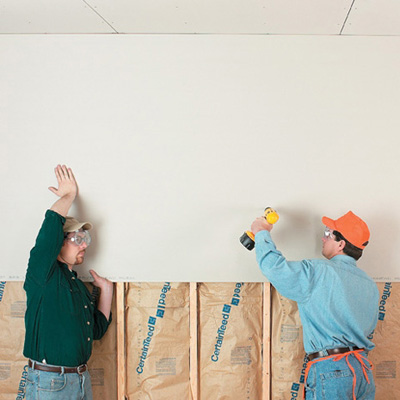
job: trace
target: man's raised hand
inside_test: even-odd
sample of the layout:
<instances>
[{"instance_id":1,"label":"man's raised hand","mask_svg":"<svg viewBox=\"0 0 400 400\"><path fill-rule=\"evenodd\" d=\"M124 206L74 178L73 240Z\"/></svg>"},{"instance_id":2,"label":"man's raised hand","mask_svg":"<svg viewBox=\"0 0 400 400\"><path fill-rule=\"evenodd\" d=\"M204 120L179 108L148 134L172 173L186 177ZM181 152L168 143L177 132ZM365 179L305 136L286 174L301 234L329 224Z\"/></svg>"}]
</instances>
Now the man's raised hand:
<instances>
[{"instance_id":1,"label":"man's raised hand","mask_svg":"<svg viewBox=\"0 0 400 400\"><path fill-rule=\"evenodd\" d=\"M64 165L58 165L55 169L55 173L57 180L58 184L58 188L52 187L48 189L61 198L65 196L71 196L73 200L78 193L78 187L73 173L71 168L68 168Z\"/></svg>"}]
</instances>

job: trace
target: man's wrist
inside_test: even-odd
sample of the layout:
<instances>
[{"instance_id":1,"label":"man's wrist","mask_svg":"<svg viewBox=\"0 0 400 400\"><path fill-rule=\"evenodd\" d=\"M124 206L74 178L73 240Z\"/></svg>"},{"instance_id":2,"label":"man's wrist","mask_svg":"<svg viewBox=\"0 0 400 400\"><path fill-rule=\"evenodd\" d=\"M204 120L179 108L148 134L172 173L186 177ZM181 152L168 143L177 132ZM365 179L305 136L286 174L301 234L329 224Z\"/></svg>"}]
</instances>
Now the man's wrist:
<instances>
[{"instance_id":1,"label":"man's wrist","mask_svg":"<svg viewBox=\"0 0 400 400\"><path fill-rule=\"evenodd\" d=\"M107 280L107 281L102 284L98 286L100 288L102 292L112 292L114 287L113 282Z\"/></svg>"},{"instance_id":2,"label":"man's wrist","mask_svg":"<svg viewBox=\"0 0 400 400\"><path fill-rule=\"evenodd\" d=\"M76 197L76 193L68 193L61 196L61 199L67 200L72 202L74 201Z\"/></svg>"}]
</instances>

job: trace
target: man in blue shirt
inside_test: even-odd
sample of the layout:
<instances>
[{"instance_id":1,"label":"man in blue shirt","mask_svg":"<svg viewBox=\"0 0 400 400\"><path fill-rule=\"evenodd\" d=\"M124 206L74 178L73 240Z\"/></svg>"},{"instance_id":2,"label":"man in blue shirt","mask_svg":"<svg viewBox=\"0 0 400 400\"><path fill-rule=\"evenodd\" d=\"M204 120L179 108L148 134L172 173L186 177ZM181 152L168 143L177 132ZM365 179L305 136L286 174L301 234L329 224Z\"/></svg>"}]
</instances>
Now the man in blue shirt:
<instances>
[{"instance_id":1,"label":"man in blue shirt","mask_svg":"<svg viewBox=\"0 0 400 400\"><path fill-rule=\"evenodd\" d=\"M375 387L371 370L372 366L367 359L368 352L375 347L370 338L376 326L378 313L379 292L375 283L365 272L357 268L356 263L368 242L370 234L366 223L351 211L336 220L325 217L321 219L326 227L322 240L322 253L327 260L320 259L296 261L287 261L272 241L270 233L273 226L262 217L256 219L250 228L255 235L256 257L262 272L276 289L284 296L297 302L303 327L303 340L308 359L305 387L307 399L357 399L370 400L375 398Z\"/></svg>"}]
</instances>

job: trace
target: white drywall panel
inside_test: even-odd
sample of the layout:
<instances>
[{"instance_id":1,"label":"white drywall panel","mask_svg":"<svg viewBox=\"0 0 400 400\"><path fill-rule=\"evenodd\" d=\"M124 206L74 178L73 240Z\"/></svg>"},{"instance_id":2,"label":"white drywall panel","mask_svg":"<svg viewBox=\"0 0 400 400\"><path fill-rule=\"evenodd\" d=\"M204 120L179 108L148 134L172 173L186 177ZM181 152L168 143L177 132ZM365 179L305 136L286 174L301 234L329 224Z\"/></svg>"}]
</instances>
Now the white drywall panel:
<instances>
[{"instance_id":1,"label":"white drywall panel","mask_svg":"<svg viewBox=\"0 0 400 400\"><path fill-rule=\"evenodd\" d=\"M356 0L343 30L343 34L356 35L400 35L400 3L396 0Z\"/></svg>"},{"instance_id":2,"label":"white drywall panel","mask_svg":"<svg viewBox=\"0 0 400 400\"><path fill-rule=\"evenodd\" d=\"M0 39L1 62L0 69L0 167L2 194L0 199L2 258L0 280L23 279L29 253L45 211L57 199L46 187L56 184L52 168L58 163L65 163L73 168L80 186L80 195L70 214L92 221L94 242L80 271L85 278L90 267L113 280L161 281L259 281L264 279L257 266L254 252L249 252L239 242L239 238L266 206L275 206L282 217L272 233L278 247L290 259L319 257L322 230L321 216L338 217L351 209L367 221L372 232L371 241L359 265L378 280L399 280L399 160L400 152L399 79L400 55L399 38L241 36L158 36L148 35L34 36L2 35Z\"/></svg>"},{"instance_id":3,"label":"white drywall panel","mask_svg":"<svg viewBox=\"0 0 400 400\"><path fill-rule=\"evenodd\" d=\"M107 23L82 0L46 0L34 1L24 0L20 1L4 0L1 2L0 23L0 33L63 33L111 33L116 32Z\"/></svg>"}]
</instances>

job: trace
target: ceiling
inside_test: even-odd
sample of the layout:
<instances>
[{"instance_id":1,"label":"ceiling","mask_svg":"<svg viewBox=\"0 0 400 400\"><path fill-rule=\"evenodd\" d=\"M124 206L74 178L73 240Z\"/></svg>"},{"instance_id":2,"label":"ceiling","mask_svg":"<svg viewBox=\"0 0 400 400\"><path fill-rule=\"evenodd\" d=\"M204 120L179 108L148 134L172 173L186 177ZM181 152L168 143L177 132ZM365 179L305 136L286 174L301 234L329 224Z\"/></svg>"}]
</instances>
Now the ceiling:
<instances>
[{"instance_id":1,"label":"ceiling","mask_svg":"<svg viewBox=\"0 0 400 400\"><path fill-rule=\"evenodd\" d=\"M103 34L233 34L313 35L400 35L400 0L161 0L20 0L0 0L0 34L88 34L92 33Z\"/></svg>"}]
</instances>

